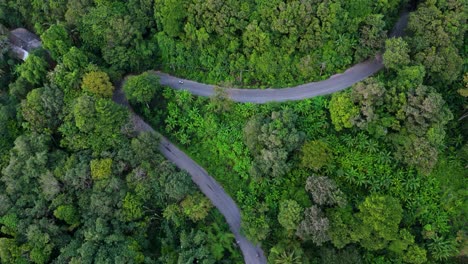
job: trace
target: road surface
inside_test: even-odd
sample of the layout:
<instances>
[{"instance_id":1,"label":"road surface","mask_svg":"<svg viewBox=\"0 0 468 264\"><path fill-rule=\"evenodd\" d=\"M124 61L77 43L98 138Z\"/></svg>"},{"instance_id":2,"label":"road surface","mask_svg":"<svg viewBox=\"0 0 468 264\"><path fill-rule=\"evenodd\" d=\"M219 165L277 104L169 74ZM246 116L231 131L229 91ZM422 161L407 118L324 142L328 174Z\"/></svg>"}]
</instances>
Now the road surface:
<instances>
[{"instance_id":1,"label":"road surface","mask_svg":"<svg viewBox=\"0 0 468 264\"><path fill-rule=\"evenodd\" d=\"M187 171L199 188L211 201L214 205L224 216L242 252L246 264L267 264L264 253L258 245L254 245L240 234L240 225L241 221L240 210L232 199L216 181L200 166L162 135L159 148L164 156L179 168ZM324 81L312 82L294 87L279 89L250 89L224 88L233 101L259 103L278 102L304 99L333 93L347 88L383 69L382 59L379 54L373 59L357 64L340 74L335 75ZM204 96L211 96L214 92L214 86L178 78L161 72L155 72L159 75L161 84L180 90L187 90L195 95ZM132 121L137 131L144 132L156 132L137 115L133 111L128 103L122 90L118 89L114 95L114 101L128 107L132 114ZM401 15L389 37L397 37L402 35L408 21L408 13L406 12Z\"/></svg>"},{"instance_id":2,"label":"road surface","mask_svg":"<svg viewBox=\"0 0 468 264\"><path fill-rule=\"evenodd\" d=\"M167 139L160 135L161 139L159 149L164 156L170 161L174 163L177 167L188 172L194 183L198 185L199 189L209 198L215 207L219 210L226 220L242 252L244 258L244 262L248 264L266 264L267 262L264 254L259 245L255 246L243 236L240 234L241 218L240 211L236 204L233 200L224 190L205 170ZM154 129L145 122L141 117L134 113L123 92L120 85L118 85L113 97L115 102L124 106L130 110L132 122L136 131L141 132L150 132L157 133Z\"/></svg>"},{"instance_id":3,"label":"road surface","mask_svg":"<svg viewBox=\"0 0 468 264\"><path fill-rule=\"evenodd\" d=\"M343 73L334 75L326 80L308 83L293 87L278 89L271 88L267 89L252 89L224 88L232 101L239 102L264 103L300 100L317 96L330 94L347 88L379 71L383 68L382 59L379 54L374 58L355 65L348 69ZM214 94L214 86L180 78L161 72L155 72L160 78L160 84L179 90L186 90L195 95L204 96L210 96ZM402 36L408 22L409 13L404 11L395 25L389 37L397 37Z\"/></svg>"}]
</instances>

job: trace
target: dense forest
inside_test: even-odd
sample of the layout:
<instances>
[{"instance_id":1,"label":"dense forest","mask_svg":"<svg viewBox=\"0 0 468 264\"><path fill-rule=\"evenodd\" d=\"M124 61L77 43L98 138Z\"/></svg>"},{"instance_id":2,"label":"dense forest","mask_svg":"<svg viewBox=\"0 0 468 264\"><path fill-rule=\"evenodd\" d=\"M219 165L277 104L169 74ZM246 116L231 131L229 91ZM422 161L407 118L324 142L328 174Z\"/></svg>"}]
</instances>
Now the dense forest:
<instances>
[{"instance_id":1,"label":"dense forest","mask_svg":"<svg viewBox=\"0 0 468 264\"><path fill-rule=\"evenodd\" d=\"M214 177L237 203L242 212L242 231L252 242L260 244L270 263L465 263L467 258L466 228L468 145L468 88L466 26L466 2L461 0L428 0L409 3L403 0L248 1L150 0L54 0L48 1L0 0L0 105L0 263L242 263L242 256L222 216L196 187L187 173L177 169L158 152L158 135L136 132L129 120L129 111L111 100L115 88L122 86L134 108L157 130L175 142ZM234 103L228 98L223 86L278 87L324 79L357 62L373 57L381 50L385 70L339 93L300 101L259 105ZM196 97L187 92L160 86L154 69L221 86L211 98ZM43 48L34 50L24 62L12 57L7 30L23 26L41 37ZM387 35L403 8L412 9L405 37L387 39Z\"/></svg>"}]
</instances>

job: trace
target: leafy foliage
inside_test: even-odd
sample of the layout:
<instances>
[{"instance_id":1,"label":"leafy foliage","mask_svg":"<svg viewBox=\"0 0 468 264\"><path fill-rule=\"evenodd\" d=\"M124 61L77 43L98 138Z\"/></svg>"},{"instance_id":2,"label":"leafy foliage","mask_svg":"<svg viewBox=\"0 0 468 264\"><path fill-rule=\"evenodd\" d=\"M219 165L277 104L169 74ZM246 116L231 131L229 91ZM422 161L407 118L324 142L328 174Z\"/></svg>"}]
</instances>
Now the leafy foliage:
<instances>
[{"instance_id":1,"label":"leafy foliage","mask_svg":"<svg viewBox=\"0 0 468 264\"><path fill-rule=\"evenodd\" d=\"M149 103L153 98L160 87L159 83L159 79L156 75L146 72L142 74L137 76L132 76L127 79L123 87L123 89L128 98L130 102L137 103Z\"/></svg>"},{"instance_id":2,"label":"leafy foliage","mask_svg":"<svg viewBox=\"0 0 468 264\"><path fill-rule=\"evenodd\" d=\"M281 202L278 217L278 221L285 229L293 231L296 230L297 227L299 223L302 219L303 208L295 201L293 200L286 200Z\"/></svg>"},{"instance_id":3,"label":"leafy foliage","mask_svg":"<svg viewBox=\"0 0 468 264\"><path fill-rule=\"evenodd\" d=\"M255 163L252 171L258 175L269 175L276 177L284 175L290 168L290 164L288 164L288 155L297 148L301 142L303 137L303 133L297 130L294 123L297 117L289 110L285 110L280 112L272 112L270 116L266 117L258 116L253 117L246 125L244 129L244 136L246 144L255 157Z\"/></svg>"},{"instance_id":4,"label":"leafy foliage","mask_svg":"<svg viewBox=\"0 0 468 264\"><path fill-rule=\"evenodd\" d=\"M114 89L113 85L110 81L109 76L105 72L97 71L97 72L94 71L87 73L83 76L82 87L83 90L88 92L99 97L108 98L112 97Z\"/></svg>"}]
</instances>

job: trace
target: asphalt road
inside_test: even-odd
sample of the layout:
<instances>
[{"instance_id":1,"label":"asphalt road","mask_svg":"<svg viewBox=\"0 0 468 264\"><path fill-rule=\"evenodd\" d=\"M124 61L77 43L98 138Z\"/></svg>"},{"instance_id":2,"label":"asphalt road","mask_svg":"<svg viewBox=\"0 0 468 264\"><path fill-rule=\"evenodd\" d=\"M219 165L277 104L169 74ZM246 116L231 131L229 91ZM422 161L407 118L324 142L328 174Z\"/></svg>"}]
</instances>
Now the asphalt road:
<instances>
[{"instance_id":1,"label":"asphalt road","mask_svg":"<svg viewBox=\"0 0 468 264\"><path fill-rule=\"evenodd\" d=\"M382 59L380 55L376 55L376 57L353 66L342 73L334 75L326 80L308 83L299 86L277 89L272 88L264 89L253 89L223 88L234 102L248 102L261 104L262 103L300 100L317 96L330 94L347 88L379 71L383 68ZM202 96L210 96L214 94L214 86L180 78L161 72L155 72L160 78L160 84L179 90L186 90L195 95ZM395 37L402 36L407 25L409 13L405 12L400 17L390 35L390 37Z\"/></svg>"},{"instance_id":2,"label":"asphalt road","mask_svg":"<svg viewBox=\"0 0 468 264\"><path fill-rule=\"evenodd\" d=\"M219 210L226 220L240 248L244 258L244 262L248 264L266 264L267 262L264 253L259 245L254 245L248 240L240 234L241 218L239 209L234 201L214 179L200 166L182 151L173 144L166 138L160 135L161 139L159 147L160 152L170 161L174 163L178 168L187 171L190 175L193 181L199 188L211 201L215 207ZM120 85L118 85L113 97L115 102L124 106L130 110L132 122L136 131L141 132L150 132L157 133L153 128L144 121L141 117L134 113L123 92Z\"/></svg>"},{"instance_id":3,"label":"asphalt road","mask_svg":"<svg viewBox=\"0 0 468 264\"><path fill-rule=\"evenodd\" d=\"M161 136L159 149L164 156L179 168L187 171L203 193L210 199L213 204L224 216L242 252L246 264L267 264L264 253L258 245L254 245L240 234L240 225L241 221L240 210L232 199L216 181L200 166L168 140ZM340 74L335 75L324 81L313 82L293 87L278 89L250 89L224 88L233 101L259 103L278 102L304 99L333 93L347 88L383 69L382 59L379 54L373 59L357 64ZM214 86L200 83L175 77L161 72L155 72L159 75L161 84L180 90L187 90L195 95L204 96L211 96L214 92ZM158 133L135 114L128 103L122 90L118 89L115 93L113 100L129 108L132 113L132 121L137 131ZM403 13L389 37L397 37L402 35L408 21L408 13Z\"/></svg>"}]
</instances>

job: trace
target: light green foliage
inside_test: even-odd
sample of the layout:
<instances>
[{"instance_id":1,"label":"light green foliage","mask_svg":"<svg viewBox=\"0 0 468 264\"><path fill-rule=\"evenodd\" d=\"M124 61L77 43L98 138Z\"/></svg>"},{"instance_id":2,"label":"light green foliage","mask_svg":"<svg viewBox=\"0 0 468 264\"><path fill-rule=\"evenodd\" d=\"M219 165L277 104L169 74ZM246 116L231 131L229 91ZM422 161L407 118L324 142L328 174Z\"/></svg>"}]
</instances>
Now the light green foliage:
<instances>
[{"instance_id":1,"label":"light green foliage","mask_svg":"<svg viewBox=\"0 0 468 264\"><path fill-rule=\"evenodd\" d=\"M312 140L314 141L309 141L304 144L301 149L302 154L301 161L301 165L304 167L316 170L320 170L323 167L329 165L332 160L332 151L327 143L319 140Z\"/></svg>"},{"instance_id":2,"label":"light green foliage","mask_svg":"<svg viewBox=\"0 0 468 264\"><path fill-rule=\"evenodd\" d=\"M75 47L73 47L63 55L61 62L55 67L53 72L51 72L50 77L50 81L58 87L60 87L64 92L65 101L70 101L74 99L80 95L81 89L79 89L81 85L82 80L82 76L89 65L89 60L86 54L81 50Z\"/></svg>"},{"instance_id":3,"label":"light green foliage","mask_svg":"<svg viewBox=\"0 0 468 264\"><path fill-rule=\"evenodd\" d=\"M394 80L395 86L400 87L404 89L410 89L416 87L417 87L422 84L426 73L424 66L420 65L416 65L418 66L405 66L398 69L398 75L396 79Z\"/></svg>"},{"instance_id":4,"label":"light green foliage","mask_svg":"<svg viewBox=\"0 0 468 264\"><path fill-rule=\"evenodd\" d=\"M396 70L403 66L410 64L409 48L407 43L401 38L392 38L385 41L385 51L383 55L383 63L387 68Z\"/></svg>"},{"instance_id":5,"label":"light green foliage","mask_svg":"<svg viewBox=\"0 0 468 264\"><path fill-rule=\"evenodd\" d=\"M82 85L83 90L88 92L99 97L108 98L112 97L114 89L109 77L105 72L97 71L97 72L94 71L87 73L83 76Z\"/></svg>"},{"instance_id":6,"label":"light green foliage","mask_svg":"<svg viewBox=\"0 0 468 264\"><path fill-rule=\"evenodd\" d=\"M160 88L159 79L155 74L148 72L143 73L137 76L132 76L128 78L125 82L123 86L123 91L124 89L126 95L130 102L135 103L142 103L146 104L150 102L154 97L159 88Z\"/></svg>"},{"instance_id":7,"label":"light green foliage","mask_svg":"<svg viewBox=\"0 0 468 264\"><path fill-rule=\"evenodd\" d=\"M142 206L143 206L142 202L134 195L130 193L127 193L123 201L122 210L122 212L124 220L129 222L141 218L143 215L143 210Z\"/></svg>"},{"instance_id":8,"label":"light green foliage","mask_svg":"<svg viewBox=\"0 0 468 264\"><path fill-rule=\"evenodd\" d=\"M353 120L357 117L359 113L359 109L352 101L349 96L349 92L345 92L337 93L333 94L331 99L329 103L329 108L332 122L338 132L346 128L351 128L353 125Z\"/></svg>"},{"instance_id":9,"label":"light green foliage","mask_svg":"<svg viewBox=\"0 0 468 264\"><path fill-rule=\"evenodd\" d=\"M183 33L183 21L187 14L185 6L187 2L180 0L155 0L155 18L161 21L162 27L163 32L164 32L171 37L176 37Z\"/></svg>"},{"instance_id":10,"label":"light green foliage","mask_svg":"<svg viewBox=\"0 0 468 264\"><path fill-rule=\"evenodd\" d=\"M15 236L17 232L18 221L18 217L16 214L10 213L11 214L6 214L1 217L0 218L0 224L2 225L0 231L5 234L13 236Z\"/></svg>"},{"instance_id":11,"label":"light green foliage","mask_svg":"<svg viewBox=\"0 0 468 264\"><path fill-rule=\"evenodd\" d=\"M359 205L359 212L355 215L360 222L359 233L355 234L356 238L359 240L361 245L366 248L372 250L377 250L385 248L390 241L397 239L398 229L402 216L403 211L399 202L395 198L388 196L371 195L365 199L365 201Z\"/></svg>"},{"instance_id":12,"label":"light green foliage","mask_svg":"<svg viewBox=\"0 0 468 264\"><path fill-rule=\"evenodd\" d=\"M188 195L185 199L181 201L181 205L183 213L192 220L194 221L198 221L202 220L206 217L213 206L210 200L199 192L196 193L192 195Z\"/></svg>"},{"instance_id":13,"label":"light green foliage","mask_svg":"<svg viewBox=\"0 0 468 264\"><path fill-rule=\"evenodd\" d=\"M28 263L26 258L24 256L25 250L16 244L15 240L10 238L3 237L1 238L0 239L0 260L4 263Z\"/></svg>"},{"instance_id":14,"label":"light green foliage","mask_svg":"<svg viewBox=\"0 0 468 264\"><path fill-rule=\"evenodd\" d=\"M72 44L67 31L62 24L56 24L49 27L41 36L42 43L43 47L49 51L53 59L60 60L63 55L68 52Z\"/></svg>"},{"instance_id":15,"label":"light green foliage","mask_svg":"<svg viewBox=\"0 0 468 264\"><path fill-rule=\"evenodd\" d=\"M426 263L427 259L426 254L426 250L416 245L411 245L405 254L403 258L404 261L408 263L413 263L417 264Z\"/></svg>"},{"instance_id":16,"label":"light green foliage","mask_svg":"<svg viewBox=\"0 0 468 264\"><path fill-rule=\"evenodd\" d=\"M96 160L91 160L90 166L91 170L91 175L94 180L101 180L106 179L110 177L112 173L112 159L108 158L104 159Z\"/></svg>"},{"instance_id":17,"label":"light green foliage","mask_svg":"<svg viewBox=\"0 0 468 264\"><path fill-rule=\"evenodd\" d=\"M64 221L71 226L75 226L79 224L79 222L80 222L78 213L73 205L61 205L56 208L53 213L56 218Z\"/></svg>"},{"instance_id":18,"label":"light green foliage","mask_svg":"<svg viewBox=\"0 0 468 264\"><path fill-rule=\"evenodd\" d=\"M458 92L458 93L464 97L468 97L468 72L464 74L463 79L464 84L464 88L459 89Z\"/></svg>"},{"instance_id":19,"label":"light green foliage","mask_svg":"<svg viewBox=\"0 0 468 264\"><path fill-rule=\"evenodd\" d=\"M47 62L42 58L34 54L30 54L24 63L18 66L17 66L16 70L22 78L26 79L29 82L34 85L40 85L45 79L48 67Z\"/></svg>"},{"instance_id":20,"label":"light green foliage","mask_svg":"<svg viewBox=\"0 0 468 264\"><path fill-rule=\"evenodd\" d=\"M295 231L299 223L302 219L303 209L296 201L292 200L286 200L282 201L279 208L278 221L286 230L291 231Z\"/></svg>"},{"instance_id":21,"label":"light green foliage","mask_svg":"<svg viewBox=\"0 0 468 264\"><path fill-rule=\"evenodd\" d=\"M330 237L331 241L336 248L341 249L350 243L355 241L355 237L350 233L350 228L356 226L356 220L351 211L351 207L348 206L343 208L335 208L328 213L330 224L330 228L328 233Z\"/></svg>"},{"instance_id":22,"label":"light green foliage","mask_svg":"<svg viewBox=\"0 0 468 264\"><path fill-rule=\"evenodd\" d=\"M400 254L410 245L414 243L414 238L408 231L404 230L399 231L399 225L402 218L403 210L397 199L388 196L378 195L374 194L366 198L359 206L359 212L352 215L349 208L337 209L333 210L330 217L331 221L331 227L329 233L333 243L336 247L341 248L351 242L357 242L363 247L372 251L379 250L387 247L391 243L389 249Z\"/></svg>"}]
</instances>

